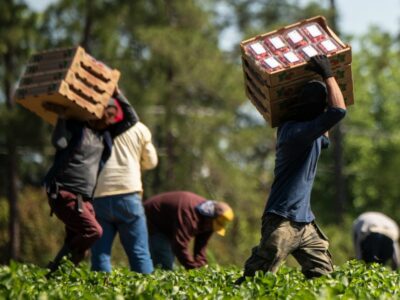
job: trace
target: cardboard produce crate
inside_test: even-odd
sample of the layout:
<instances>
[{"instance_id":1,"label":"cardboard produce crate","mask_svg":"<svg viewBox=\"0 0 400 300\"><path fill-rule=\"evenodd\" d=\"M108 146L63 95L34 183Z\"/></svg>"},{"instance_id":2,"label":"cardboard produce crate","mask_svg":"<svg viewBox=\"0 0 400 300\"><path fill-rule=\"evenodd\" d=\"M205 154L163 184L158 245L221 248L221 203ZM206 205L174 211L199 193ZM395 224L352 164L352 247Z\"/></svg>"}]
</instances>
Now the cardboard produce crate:
<instances>
[{"instance_id":1,"label":"cardboard produce crate","mask_svg":"<svg viewBox=\"0 0 400 300\"><path fill-rule=\"evenodd\" d=\"M251 77L246 80L245 92L247 96L269 124L273 127L279 126L283 122L294 116L296 107L299 103L298 95L299 95L305 82L301 80L291 82L270 88L257 84L257 82L246 70L245 75ZM354 103L352 75L351 70L351 65L347 65L344 69L334 69L333 73L342 92L346 105L350 105ZM307 80L321 80L317 74L316 76L307 78Z\"/></svg>"},{"instance_id":2,"label":"cardboard produce crate","mask_svg":"<svg viewBox=\"0 0 400 300\"><path fill-rule=\"evenodd\" d=\"M292 97L299 95L301 90L305 83L311 80L321 80L320 76L316 74L312 76L306 78L306 80L302 79L289 82L285 84L269 87L262 83L252 71L250 68L244 67L244 72L246 79L246 83L254 87L266 102L273 102ZM332 70L334 76L340 87L345 87L340 90L345 94L350 86L352 88L352 76L351 65L347 65L342 68L337 68ZM346 105L352 105L354 101L353 97L348 97L345 99Z\"/></svg>"},{"instance_id":3,"label":"cardboard produce crate","mask_svg":"<svg viewBox=\"0 0 400 300\"><path fill-rule=\"evenodd\" d=\"M327 33L322 37L338 47L337 49L327 54L336 78L342 90L347 105L354 104L351 64L352 59L351 54L351 47L340 40L337 36L328 26L324 17L319 16L298 22L271 32L263 34L241 42L242 62L246 94L252 103L269 123L273 127L279 126L283 121L287 120L290 115L294 114L295 105L287 105L287 103L292 104L304 84L313 79L317 79L321 80L320 76L313 72L306 69L308 59L300 55L303 47L311 46L320 53L324 52L319 48L321 41L314 42L301 31L305 26L320 28L322 32ZM297 47L292 45L285 39L288 33L294 30L302 34L305 42L302 47ZM294 52L302 61L295 65L286 64L282 56L290 52ZM263 67L263 59L271 57L280 64L279 69L273 70ZM275 53L273 48L266 41L274 40L277 36L282 43L278 45L286 50L281 52ZM252 52L251 44L259 52ZM286 105L287 109L282 109ZM257 57L260 53L261 57Z\"/></svg>"},{"instance_id":4,"label":"cardboard produce crate","mask_svg":"<svg viewBox=\"0 0 400 300\"><path fill-rule=\"evenodd\" d=\"M43 108L43 103L50 102L58 104L66 107L66 113L67 117L74 118L81 120L101 119L104 110L115 88L120 76L120 72L109 68L86 53L83 48L79 47L74 48L60 49L39 53L32 56L20 81L19 87L16 91L15 96L16 102L35 113L46 121L54 125L57 119L57 115Z\"/></svg>"},{"instance_id":5,"label":"cardboard produce crate","mask_svg":"<svg viewBox=\"0 0 400 300\"><path fill-rule=\"evenodd\" d=\"M250 86L246 86L246 94L249 99L263 117L272 127L276 127L280 125L284 122L288 120L292 117L296 115L296 109L299 103L297 97L285 99L276 102L268 103L261 98ZM349 86L348 90L344 94L344 98L348 97L349 98L353 97L352 86Z\"/></svg>"}]
</instances>

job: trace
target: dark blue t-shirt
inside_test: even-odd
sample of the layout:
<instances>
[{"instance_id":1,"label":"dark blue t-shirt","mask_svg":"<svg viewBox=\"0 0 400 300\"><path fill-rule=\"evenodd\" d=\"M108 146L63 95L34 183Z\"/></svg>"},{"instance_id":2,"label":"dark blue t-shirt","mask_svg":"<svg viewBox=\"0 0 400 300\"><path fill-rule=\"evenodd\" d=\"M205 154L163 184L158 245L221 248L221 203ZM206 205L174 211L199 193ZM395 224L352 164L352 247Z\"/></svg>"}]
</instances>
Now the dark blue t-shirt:
<instances>
[{"instance_id":1,"label":"dark blue t-shirt","mask_svg":"<svg viewBox=\"0 0 400 300\"><path fill-rule=\"evenodd\" d=\"M278 128L278 132L274 176L274 180L266 207L266 212L276 214L296 222L304 222L308 223L314 221L314 216L311 210L310 201L311 192L316 172L318 159L322 148L326 148L329 143L329 139L323 135L327 131L342 119L346 113L344 109L332 107L312 121L302 122L288 121Z\"/></svg>"}]
</instances>

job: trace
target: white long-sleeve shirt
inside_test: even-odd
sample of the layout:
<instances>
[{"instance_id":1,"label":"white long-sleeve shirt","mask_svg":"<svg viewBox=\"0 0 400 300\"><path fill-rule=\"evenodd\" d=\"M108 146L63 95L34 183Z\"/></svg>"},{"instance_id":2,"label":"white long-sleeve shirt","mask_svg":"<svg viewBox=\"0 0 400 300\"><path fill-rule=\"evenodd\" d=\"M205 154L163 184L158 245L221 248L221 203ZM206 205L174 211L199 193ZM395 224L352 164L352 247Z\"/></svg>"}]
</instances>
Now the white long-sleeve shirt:
<instances>
[{"instance_id":1,"label":"white long-sleeve shirt","mask_svg":"<svg viewBox=\"0 0 400 300\"><path fill-rule=\"evenodd\" d=\"M394 251L393 258L393 263L398 265L399 261L399 247L398 243L399 237L399 228L395 221L388 217L382 213L378 212L367 212L362 214L354 221L353 226L353 241L356 253L357 260L362 258L361 248L361 244L364 239L371 233L377 233L382 234L388 237L393 240Z\"/></svg>"},{"instance_id":2,"label":"white long-sleeve shirt","mask_svg":"<svg viewBox=\"0 0 400 300\"><path fill-rule=\"evenodd\" d=\"M111 155L104 166L99 176L95 193L95 197L100 197L114 195L137 192L143 192L141 176L141 171L155 168L158 162L157 152L151 140L151 132L143 123L138 122L126 131L115 138L114 141Z\"/></svg>"}]
</instances>

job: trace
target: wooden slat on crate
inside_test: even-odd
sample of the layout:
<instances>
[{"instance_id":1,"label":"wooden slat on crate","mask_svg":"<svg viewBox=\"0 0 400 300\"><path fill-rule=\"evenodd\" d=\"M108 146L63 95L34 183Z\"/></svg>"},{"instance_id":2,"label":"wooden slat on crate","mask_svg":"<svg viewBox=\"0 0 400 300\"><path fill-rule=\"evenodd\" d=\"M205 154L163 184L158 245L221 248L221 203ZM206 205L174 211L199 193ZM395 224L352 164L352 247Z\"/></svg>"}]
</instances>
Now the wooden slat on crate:
<instances>
[{"instance_id":1,"label":"wooden slat on crate","mask_svg":"<svg viewBox=\"0 0 400 300\"><path fill-rule=\"evenodd\" d=\"M48 122L54 125L57 119L57 115L44 109L42 104L45 102L49 102L61 105L67 108L66 113L66 118L75 118L83 121L88 120L92 120L101 118L104 110L104 104L97 102L93 102L90 96L88 96L78 90L73 88L64 81L35 86L35 88L19 88L16 92L16 98L18 103L32 111Z\"/></svg>"}]
</instances>

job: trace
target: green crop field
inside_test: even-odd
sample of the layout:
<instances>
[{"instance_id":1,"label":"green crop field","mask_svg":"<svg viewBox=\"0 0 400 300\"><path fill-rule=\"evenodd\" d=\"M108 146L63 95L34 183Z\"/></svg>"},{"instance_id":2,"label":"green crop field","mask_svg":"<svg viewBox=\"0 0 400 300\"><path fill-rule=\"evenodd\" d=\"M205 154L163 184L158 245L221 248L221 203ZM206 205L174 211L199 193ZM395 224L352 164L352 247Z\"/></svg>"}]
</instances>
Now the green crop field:
<instances>
[{"instance_id":1,"label":"green crop field","mask_svg":"<svg viewBox=\"0 0 400 300\"><path fill-rule=\"evenodd\" d=\"M110 274L90 272L88 266L84 265L80 268L74 268L68 263L64 264L61 270L57 272L53 278L48 280L44 277L46 270L35 266L15 263L0 268L0 299L173 299L400 299L400 273L391 271L384 267L376 265L367 266L359 262L351 261L341 267L337 267L332 275L311 280L306 280L299 270L286 267L282 267L276 275L270 274L258 274L254 279L249 280L239 287L232 285L236 278L240 276L240 269L233 267L210 266L195 270L186 271L182 269L173 272L157 271L150 275L140 275L125 269L116 269Z\"/></svg>"}]
</instances>

